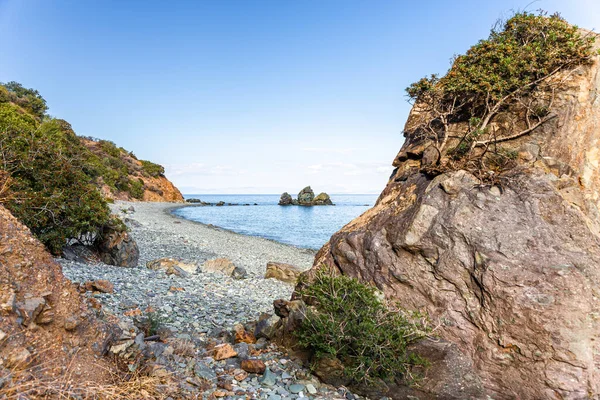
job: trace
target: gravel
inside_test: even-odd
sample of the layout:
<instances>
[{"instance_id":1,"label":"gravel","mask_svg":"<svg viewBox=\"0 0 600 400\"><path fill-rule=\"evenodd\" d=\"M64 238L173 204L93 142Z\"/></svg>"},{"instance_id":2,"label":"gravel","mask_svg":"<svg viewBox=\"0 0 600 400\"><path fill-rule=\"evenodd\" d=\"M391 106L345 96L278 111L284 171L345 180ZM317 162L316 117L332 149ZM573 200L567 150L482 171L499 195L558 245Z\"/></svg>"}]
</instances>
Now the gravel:
<instances>
[{"instance_id":1,"label":"gravel","mask_svg":"<svg viewBox=\"0 0 600 400\"><path fill-rule=\"evenodd\" d=\"M306 269L311 267L315 252L256 237L242 235L229 231L178 218L170 213L177 205L170 203L133 203L118 201L111 208L124 219L140 249L140 260L137 268L123 268L100 264L84 264L58 259L66 276L74 282L83 282L88 280L105 279L114 284L114 294L93 294L107 310L121 317L127 312L138 308L143 311L150 307L155 310L165 325L170 326L180 331L207 332L214 328L231 329L234 324L256 319L262 312L272 312L272 301L279 298L289 298L294 286L271 279L263 279L268 261L288 263ZM229 258L236 266L246 268L248 279L236 280L217 273L213 274L198 272L186 278L165 275L164 271L153 271L145 267L145 262L164 257L170 257L200 264L206 260L219 257ZM135 211L122 212L132 206Z\"/></svg>"}]
</instances>

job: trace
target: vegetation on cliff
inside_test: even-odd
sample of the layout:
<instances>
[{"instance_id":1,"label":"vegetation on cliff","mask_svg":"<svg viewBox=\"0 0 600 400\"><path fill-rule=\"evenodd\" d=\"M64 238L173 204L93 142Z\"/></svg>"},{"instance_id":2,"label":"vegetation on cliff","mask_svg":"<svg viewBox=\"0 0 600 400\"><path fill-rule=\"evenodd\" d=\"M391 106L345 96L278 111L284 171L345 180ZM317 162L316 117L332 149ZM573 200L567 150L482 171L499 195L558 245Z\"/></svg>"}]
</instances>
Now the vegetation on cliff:
<instances>
[{"instance_id":1,"label":"vegetation on cliff","mask_svg":"<svg viewBox=\"0 0 600 400\"><path fill-rule=\"evenodd\" d=\"M435 161L429 170L466 169L477 173L482 179L508 168L516 154L500 144L526 135L556 117L553 108L557 91L571 72L590 61L593 55L594 35L584 34L576 27L569 24L558 15L518 13L492 30L488 39L482 40L462 55L456 57L449 72L442 78L435 75L421 79L407 88L407 93L421 116L418 124L408 127L414 134L432 142L437 154L430 157Z\"/></svg>"},{"instance_id":2,"label":"vegetation on cliff","mask_svg":"<svg viewBox=\"0 0 600 400\"><path fill-rule=\"evenodd\" d=\"M93 240L106 226L123 227L111 219L106 200L98 187L105 185L112 190L127 193L131 198L140 199L144 196L144 176L161 176L164 172L162 166L149 162L139 163L134 155L108 141L96 141L77 136L68 122L48 116L46 102L36 90L25 88L15 81L0 85L0 201L42 241L52 253L58 254L68 239Z\"/></svg>"},{"instance_id":3,"label":"vegetation on cliff","mask_svg":"<svg viewBox=\"0 0 600 400\"><path fill-rule=\"evenodd\" d=\"M409 314L397 308L391 310L378 298L375 289L347 276L331 276L319 271L311 283L303 286L299 293L306 302L314 306L308 312L299 329L295 332L300 345L313 351L316 363L324 357L336 357L345 365L345 373L353 382L368 382L378 378L388 379L409 378L413 367L426 365L426 361L408 351L408 346L425 335L428 329L418 314Z\"/></svg>"}]
</instances>

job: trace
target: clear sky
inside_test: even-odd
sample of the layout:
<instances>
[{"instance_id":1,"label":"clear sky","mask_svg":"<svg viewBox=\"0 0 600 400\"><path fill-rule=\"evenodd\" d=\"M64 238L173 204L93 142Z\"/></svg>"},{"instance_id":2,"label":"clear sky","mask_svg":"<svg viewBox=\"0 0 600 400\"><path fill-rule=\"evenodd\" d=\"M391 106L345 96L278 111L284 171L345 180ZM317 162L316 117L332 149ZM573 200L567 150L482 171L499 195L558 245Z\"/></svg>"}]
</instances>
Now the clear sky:
<instances>
[{"instance_id":1,"label":"clear sky","mask_svg":"<svg viewBox=\"0 0 600 400\"><path fill-rule=\"evenodd\" d=\"M174 1L0 0L0 82L14 80L39 90L49 103L51 115L69 120L77 133L111 140L142 158L164 164L169 178L185 193L295 193L309 183L315 191L334 193L377 193L382 190L392 169L390 165L403 140L401 133L409 108L403 88L426 74L446 72L453 54L460 53L489 33L490 26L499 18L519 9L557 11L578 26L600 30L600 0L541 0L536 2L505 0L426 1L378 0L216 0Z\"/></svg>"}]
</instances>

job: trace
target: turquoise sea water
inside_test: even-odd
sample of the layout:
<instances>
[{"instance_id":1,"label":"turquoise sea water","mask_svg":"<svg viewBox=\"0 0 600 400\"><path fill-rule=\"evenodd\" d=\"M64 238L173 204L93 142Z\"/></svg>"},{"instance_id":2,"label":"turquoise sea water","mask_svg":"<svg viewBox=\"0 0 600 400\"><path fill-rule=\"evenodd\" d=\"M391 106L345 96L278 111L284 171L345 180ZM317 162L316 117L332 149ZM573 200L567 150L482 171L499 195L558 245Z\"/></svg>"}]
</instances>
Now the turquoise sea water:
<instances>
[{"instance_id":1,"label":"turquoise sea water","mask_svg":"<svg viewBox=\"0 0 600 400\"><path fill-rule=\"evenodd\" d=\"M331 195L331 199L337 205L308 207L296 206L278 206L279 195L212 195L185 195L185 198L196 198L209 203L215 203L222 201L241 205L218 207L214 206L194 207L186 207L175 210L175 214L184 218L203 223L217 226L243 234L262 237L303 248L318 249L327 242L333 233L374 205L378 195ZM241 204L252 204L245 207Z\"/></svg>"}]
</instances>

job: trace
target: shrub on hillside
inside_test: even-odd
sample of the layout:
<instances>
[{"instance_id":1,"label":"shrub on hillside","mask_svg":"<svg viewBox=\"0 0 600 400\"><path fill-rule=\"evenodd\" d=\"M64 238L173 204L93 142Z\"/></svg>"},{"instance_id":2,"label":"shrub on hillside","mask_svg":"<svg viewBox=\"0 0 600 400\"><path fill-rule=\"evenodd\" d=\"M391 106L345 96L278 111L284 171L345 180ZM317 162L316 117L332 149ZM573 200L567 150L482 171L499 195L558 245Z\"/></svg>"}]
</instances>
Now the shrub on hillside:
<instances>
[{"instance_id":1,"label":"shrub on hillside","mask_svg":"<svg viewBox=\"0 0 600 400\"><path fill-rule=\"evenodd\" d=\"M157 177L163 175L165 171L163 166L160 165L149 161L143 160L141 160L143 171L150 176L155 177Z\"/></svg>"},{"instance_id":2,"label":"shrub on hillside","mask_svg":"<svg viewBox=\"0 0 600 400\"><path fill-rule=\"evenodd\" d=\"M313 351L317 360L327 356L337 357L344 365L347 376L356 382L367 382L379 378L385 379L408 378L412 367L427 365L426 361L411 353L407 349L408 345L427 334L428 330L421 316L416 313L408 313L398 308L390 309L379 299L374 288L361 283L355 279L345 276L334 277L319 271L314 281L299 291L306 303L314 305L308 312L301 326L295 333L300 345Z\"/></svg>"},{"instance_id":3,"label":"shrub on hillside","mask_svg":"<svg viewBox=\"0 0 600 400\"><path fill-rule=\"evenodd\" d=\"M3 161L1 168L10 176L10 190L11 194L5 202L8 209L19 219L55 254L59 254L67 239L77 238L83 235L97 233L109 220L110 212L106 203L89 176L84 172L85 150L67 122L54 119L39 123L27 113L23 113L19 107L11 103L1 103L0 108L0 151Z\"/></svg>"},{"instance_id":4,"label":"shrub on hillside","mask_svg":"<svg viewBox=\"0 0 600 400\"><path fill-rule=\"evenodd\" d=\"M45 99L41 96L37 90L24 88L20 83L12 81L11 82L0 84L3 88L0 92L0 102L10 101L20 106L29 112L39 120L43 119L48 108Z\"/></svg>"},{"instance_id":5,"label":"shrub on hillside","mask_svg":"<svg viewBox=\"0 0 600 400\"><path fill-rule=\"evenodd\" d=\"M475 173L488 170L502 172L498 166L510 166L510 160L504 157L505 149L500 144L532 133L535 129L556 117L553 111L554 99L562 84L560 75L590 62L594 54L593 47L595 35L582 33L578 28L569 24L557 14L551 16L521 12L492 29L489 37L469 49L466 54L455 57L452 67L443 78L433 75L423 78L409 86L406 91L418 110L421 120L418 126L411 126L411 136L429 140L440 155L448 155L453 162L440 168L467 169ZM499 162L489 162L490 158L503 160Z\"/></svg>"}]
</instances>

